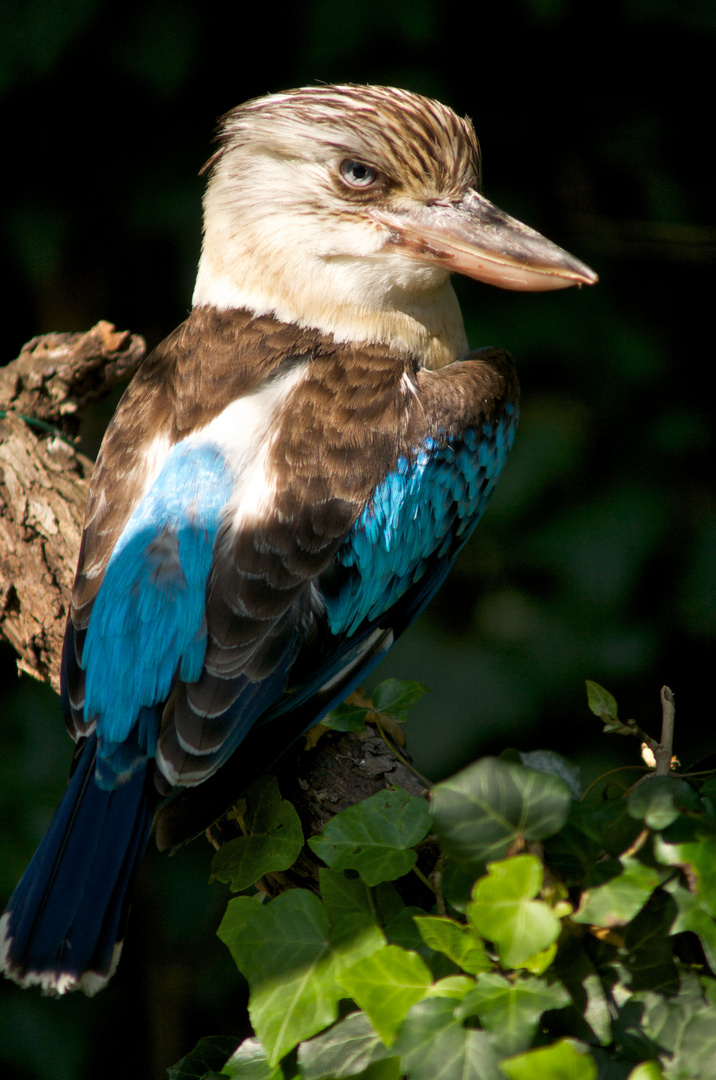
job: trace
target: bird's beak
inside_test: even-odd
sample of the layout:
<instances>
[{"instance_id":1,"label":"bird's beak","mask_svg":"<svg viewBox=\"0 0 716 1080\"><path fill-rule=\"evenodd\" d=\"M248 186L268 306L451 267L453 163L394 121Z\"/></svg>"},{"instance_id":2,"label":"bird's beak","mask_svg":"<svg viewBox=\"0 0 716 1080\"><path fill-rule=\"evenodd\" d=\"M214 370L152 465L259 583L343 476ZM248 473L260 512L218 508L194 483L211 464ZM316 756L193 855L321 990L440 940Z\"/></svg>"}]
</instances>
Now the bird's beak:
<instances>
[{"instance_id":1,"label":"bird's beak","mask_svg":"<svg viewBox=\"0 0 716 1080\"><path fill-rule=\"evenodd\" d=\"M391 231L385 247L418 260L504 288L523 291L544 291L597 282L598 277L590 268L534 230L504 212L471 188L459 201L436 201L403 213L377 209L372 212L374 219Z\"/></svg>"}]
</instances>

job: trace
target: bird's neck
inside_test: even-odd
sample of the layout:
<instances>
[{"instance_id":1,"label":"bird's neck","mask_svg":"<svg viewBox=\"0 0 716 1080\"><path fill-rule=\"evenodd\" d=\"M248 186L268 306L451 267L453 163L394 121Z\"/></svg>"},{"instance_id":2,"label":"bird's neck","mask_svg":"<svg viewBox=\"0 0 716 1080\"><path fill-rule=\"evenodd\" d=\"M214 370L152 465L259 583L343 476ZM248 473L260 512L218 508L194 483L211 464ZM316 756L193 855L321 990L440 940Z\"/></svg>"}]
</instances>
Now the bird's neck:
<instances>
[{"instance_id":1,"label":"bird's neck","mask_svg":"<svg viewBox=\"0 0 716 1080\"><path fill-rule=\"evenodd\" d=\"M448 276L427 279L420 288L405 289L398 283L388 289L383 282L376 288L376 268L347 260L320 267L309 261L301 268L279 276L271 267L271 260L262 260L260 267L253 266L250 252L239 260L229 262L205 243L199 267L193 301L195 308L210 307L221 311L248 310L256 316L271 315L283 323L331 335L336 342L385 344L391 351L408 355L430 370L439 368L465 355L468 347L461 311Z\"/></svg>"}]
</instances>

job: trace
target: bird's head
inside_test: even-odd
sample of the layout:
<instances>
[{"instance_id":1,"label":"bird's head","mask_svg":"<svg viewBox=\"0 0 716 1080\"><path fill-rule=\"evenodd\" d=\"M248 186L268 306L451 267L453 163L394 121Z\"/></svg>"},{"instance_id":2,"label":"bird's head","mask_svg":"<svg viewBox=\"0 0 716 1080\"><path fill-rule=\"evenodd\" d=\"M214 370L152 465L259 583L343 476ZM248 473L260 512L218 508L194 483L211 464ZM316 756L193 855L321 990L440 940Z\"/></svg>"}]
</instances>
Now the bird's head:
<instances>
[{"instance_id":1,"label":"bird's head","mask_svg":"<svg viewBox=\"0 0 716 1080\"><path fill-rule=\"evenodd\" d=\"M195 306L210 305L222 309L243 308L335 334L338 340L377 340L416 354L426 366L439 366L463 354L467 347L460 311L448 278L453 271L510 289L543 290L596 281L596 275L578 260L493 205L480 194L480 150L472 124L438 102L399 89L348 85L309 87L256 99L228 113L220 124L217 151L208 165L209 179L205 200L204 242L194 298Z\"/></svg>"}]
</instances>

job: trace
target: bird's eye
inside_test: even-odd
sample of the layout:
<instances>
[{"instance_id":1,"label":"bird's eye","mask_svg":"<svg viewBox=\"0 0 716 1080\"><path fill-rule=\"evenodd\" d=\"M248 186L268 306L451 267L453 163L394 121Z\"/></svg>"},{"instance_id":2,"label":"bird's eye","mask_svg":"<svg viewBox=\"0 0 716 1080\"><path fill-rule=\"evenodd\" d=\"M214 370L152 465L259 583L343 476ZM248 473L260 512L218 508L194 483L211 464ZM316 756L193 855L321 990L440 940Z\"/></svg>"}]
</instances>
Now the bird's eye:
<instances>
[{"instance_id":1,"label":"bird's eye","mask_svg":"<svg viewBox=\"0 0 716 1080\"><path fill-rule=\"evenodd\" d=\"M349 187L360 189L370 187L377 181L378 175L376 170L371 166L361 162L351 159L347 159L341 163L340 170L341 177Z\"/></svg>"}]
</instances>

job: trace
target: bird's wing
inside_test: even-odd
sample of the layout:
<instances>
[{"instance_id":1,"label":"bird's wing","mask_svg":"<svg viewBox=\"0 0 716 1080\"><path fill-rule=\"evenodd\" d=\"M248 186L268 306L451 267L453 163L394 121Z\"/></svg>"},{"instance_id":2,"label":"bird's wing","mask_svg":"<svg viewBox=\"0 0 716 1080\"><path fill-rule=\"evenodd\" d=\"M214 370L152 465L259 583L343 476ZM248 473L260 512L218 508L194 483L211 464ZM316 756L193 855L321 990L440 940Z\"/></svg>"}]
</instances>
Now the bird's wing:
<instances>
[{"instance_id":1,"label":"bird's wing","mask_svg":"<svg viewBox=\"0 0 716 1080\"><path fill-rule=\"evenodd\" d=\"M163 771L181 783L194 784L222 765L257 721L266 734L256 734L246 755L254 770L267 766L307 727L348 694L434 594L482 512L511 445L516 419L517 386L511 359L498 350L484 350L473 358L437 372L420 371L411 379L400 377L401 393L393 393L394 418L388 423L377 409L372 424L344 410L340 453L336 430L320 440L305 416L283 432L282 452L288 472L282 484L283 499L271 519L235 535L231 552L217 553L207 604L209 640L202 674L196 683L178 683L169 707L172 722L164 728L159 750ZM328 364L315 363L313 377L330 386ZM310 387L304 385L307 400L312 400Z\"/></svg>"},{"instance_id":2,"label":"bird's wing","mask_svg":"<svg viewBox=\"0 0 716 1080\"><path fill-rule=\"evenodd\" d=\"M153 755L169 785L196 786L222 766L258 720L268 729L287 728L275 744L273 756L350 690L434 593L481 511L505 456L514 417L515 386L511 366L498 351L436 372L407 372L405 362L378 348L313 345L301 353L284 352L254 384L197 424L182 423L176 405L153 431L151 475L120 527L102 516L103 495L98 494L84 543L64 668L75 727L81 734L98 727L98 782L110 787ZM172 342L155 394L162 403L177 385L181 342ZM107 485L127 447L113 449L111 432L101 467ZM244 336L234 340L234 368L246 369ZM135 468L148 470L146 449Z\"/></svg>"},{"instance_id":3,"label":"bird's wing","mask_svg":"<svg viewBox=\"0 0 716 1080\"><path fill-rule=\"evenodd\" d=\"M223 316L212 310L198 310L148 357L125 394L106 435L92 481L63 655L62 680L67 726L75 738L88 736L97 726L105 754L112 742L125 755L144 754L156 737L156 707L168 694L180 665L186 678L198 678L205 645L204 604L215 536L220 526L222 509L236 486L244 452L252 457L251 435L261 438L261 405L275 408L280 403L282 379L318 348L319 335L290 333L273 319L254 319L242 311ZM117 771L123 773L134 758L123 764L117 758ZM127 733L139 720L139 726L127 744Z\"/></svg>"},{"instance_id":4,"label":"bird's wing","mask_svg":"<svg viewBox=\"0 0 716 1080\"><path fill-rule=\"evenodd\" d=\"M436 372L419 371L413 380L407 424L394 444L392 465L376 485L324 569L308 582L287 620L293 620L291 657L284 687L243 738L240 751L200 785L178 789L157 813L157 842L161 848L173 848L200 833L309 726L347 695L430 600L448 573L456 555L478 521L511 445L517 418L517 382L511 358L500 350L486 349ZM201 730L200 716L190 708L192 687L180 687L181 726L188 732ZM169 751L179 763L179 747L171 727L162 737L171 741ZM183 764L189 768L201 768L200 759L189 752ZM261 554L254 548L255 572L261 564Z\"/></svg>"}]
</instances>

